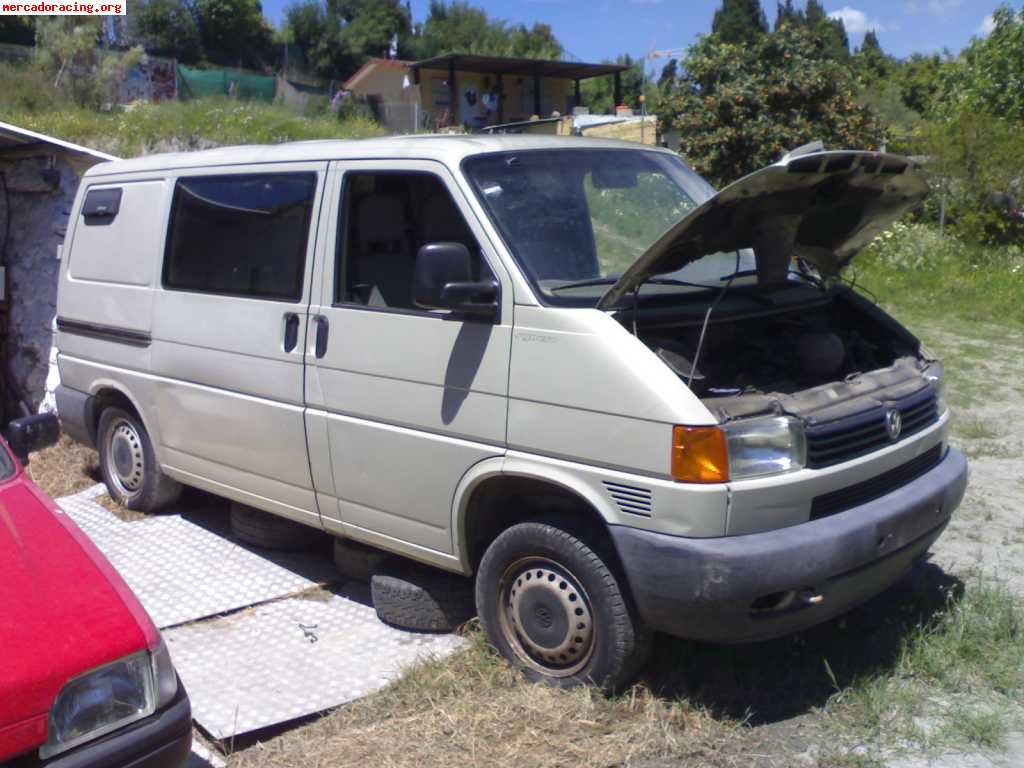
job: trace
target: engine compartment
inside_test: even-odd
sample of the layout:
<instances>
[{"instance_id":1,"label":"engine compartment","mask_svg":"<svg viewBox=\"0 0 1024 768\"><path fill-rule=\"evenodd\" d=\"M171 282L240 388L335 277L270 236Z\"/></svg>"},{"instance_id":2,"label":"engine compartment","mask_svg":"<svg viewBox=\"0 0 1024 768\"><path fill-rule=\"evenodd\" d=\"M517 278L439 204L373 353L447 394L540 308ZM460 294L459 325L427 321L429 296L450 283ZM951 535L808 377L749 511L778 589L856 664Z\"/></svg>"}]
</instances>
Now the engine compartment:
<instances>
[{"instance_id":1,"label":"engine compartment","mask_svg":"<svg viewBox=\"0 0 1024 768\"><path fill-rule=\"evenodd\" d=\"M901 358L919 356L920 344L914 336L879 309L849 289L841 289L804 306L786 306L775 312L765 309L765 297L744 310L742 305L721 313L712 313L694 371L703 320L689 317L675 325L659 322L656 327L636 326L639 338L702 398L722 398L771 393L792 394L892 366Z\"/></svg>"}]
</instances>

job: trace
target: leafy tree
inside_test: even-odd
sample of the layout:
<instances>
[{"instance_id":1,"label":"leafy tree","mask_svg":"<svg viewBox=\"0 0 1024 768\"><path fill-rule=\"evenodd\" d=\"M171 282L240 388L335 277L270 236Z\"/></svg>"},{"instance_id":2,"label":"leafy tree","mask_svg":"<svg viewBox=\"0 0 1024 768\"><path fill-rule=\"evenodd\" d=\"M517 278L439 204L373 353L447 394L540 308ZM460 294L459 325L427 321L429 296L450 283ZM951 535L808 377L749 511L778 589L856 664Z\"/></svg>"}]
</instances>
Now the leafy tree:
<instances>
[{"instance_id":1,"label":"leafy tree","mask_svg":"<svg viewBox=\"0 0 1024 768\"><path fill-rule=\"evenodd\" d=\"M108 52L98 48L103 29L103 20L95 17L71 16L39 17L36 27L37 63L44 71L53 76L53 87L68 93L78 104L95 106L116 101L118 95L117 90L126 73L146 56L140 46L125 52Z\"/></svg>"},{"instance_id":2,"label":"leafy tree","mask_svg":"<svg viewBox=\"0 0 1024 768\"><path fill-rule=\"evenodd\" d=\"M884 141L885 131L871 110L857 103L855 84L846 66L821 56L822 42L805 28L785 26L751 45L724 44L714 35L702 38L687 52L678 87L662 98L657 110L666 130L679 130L682 150L694 167L719 184L729 182L772 162L796 146L818 139L833 147L876 148Z\"/></svg>"},{"instance_id":3,"label":"leafy tree","mask_svg":"<svg viewBox=\"0 0 1024 768\"><path fill-rule=\"evenodd\" d=\"M944 62L939 55L914 54L900 63L894 72L894 78L898 86L903 103L909 108L922 115L929 111L939 89L939 76Z\"/></svg>"},{"instance_id":4,"label":"leafy tree","mask_svg":"<svg viewBox=\"0 0 1024 768\"><path fill-rule=\"evenodd\" d=\"M658 80L658 84L659 88L669 88L673 86L679 74L678 60L673 58L663 67Z\"/></svg>"},{"instance_id":5,"label":"leafy tree","mask_svg":"<svg viewBox=\"0 0 1024 768\"><path fill-rule=\"evenodd\" d=\"M635 59L628 54L619 55L613 62L606 59L605 63L616 63L629 68L621 73L622 95L622 104L638 111L641 106L640 95L643 91L644 75L644 59ZM583 80L581 84L581 93L584 103L593 114L613 113L615 108L614 78L610 75ZM656 93L656 86L652 83L648 83L648 100Z\"/></svg>"},{"instance_id":6,"label":"leafy tree","mask_svg":"<svg viewBox=\"0 0 1024 768\"><path fill-rule=\"evenodd\" d=\"M98 44L102 26L102 19L91 17L69 16L49 16L39 18L36 25L37 51L37 60L43 68L50 71L54 76L53 87L58 88L64 85L66 76L74 76L76 64L79 70L91 64L92 54Z\"/></svg>"},{"instance_id":7,"label":"leafy tree","mask_svg":"<svg viewBox=\"0 0 1024 768\"><path fill-rule=\"evenodd\" d=\"M941 68L935 106L940 114L957 114L962 107L1019 123L1024 122L1024 8L1018 12L1004 5L994 12L994 30L985 38L975 38L954 62Z\"/></svg>"},{"instance_id":8,"label":"leafy tree","mask_svg":"<svg viewBox=\"0 0 1024 768\"><path fill-rule=\"evenodd\" d=\"M786 0L785 4L778 2L774 29L777 31L784 26L803 28L821 41L820 48L822 57L845 62L850 56L848 37L842 20L830 18L818 0L808 0L805 12L794 7L793 0Z\"/></svg>"},{"instance_id":9,"label":"leafy tree","mask_svg":"<svg viewBox=\"0 0 1024 768\"><path fill-rule=\"evenodd\" d=\"M353 72L370 57L387 57L395 40L399 40L401 54L406 55L411 27L411 19L408 7L395 0L310 0L301 0L287 8L285 17L290 39L303 53L311 70L324 77L339 77Z\"/></svg>"},{"instance_id":10,"label":"leafy tree","mask_svg":"<svg viewBox=\"0 0 1024 768\"><path fill-rule=\"evenodd\" d=\"M34 16L8 16L0 16L0 42L22 45L33 45L35 41Z\"/></svg>"},{"instance_id":11,"label":"leafy tree","mask_svg":"<svg viewBox=\"0 0 1024 768\"><path fill-rule=\"evenodd\" d=\"M195 5L202 45L211 61L221 64L255 67L262 66L271 55L273 29L263 15L260 0L196 0Z\"/></svg>"},{"instance_id":12,"label":"leafy tree","mask_svg":"<svg viewBox=\"0 0 1024 768\"><path fill-rule=\"evenodd\" d=\"M892 72L894 61L882 49L874 30L868 30L860 47L854 57L854 64L862 81L870 83L887 77Z\"/></svg>"},{"instance_id":13,"label":"leafy tree","mask_svg":"<svg viewBox=\"0 0 1024 768\"><path fill-rule=\"evenodd\" d=\"M785 3L777 2L777 9L774 29L777 30L784 25L797 25L804 26L806 21L803 12L793 6L793 0L786 0Z\"/></svg>"},{"instance_id":14,"label":"leafy tree","mask_svg":"<svg viewBox=\"0 0 1024 768\"><path fill-rule=\"evenodd\" d=\"M427 18L418 28L409 42L409 51L415 58L424 59L448 53L470 53L486 55L558 60L564 51L549 25L538 23L529 28L522 24L512 25L502 19L490 19L485 10L473 6L463 0L447 3L442 0L431 0Z\"/></svg>"},{"instance_id":15,"label":"leafy tree","mask_svg":"<svg viewBox=\"0 0 1024 768\"><path fill-rule=\"evenodd\" d=\"M203 52L199 27L191 8L182 0L139 0L133 5L130 18L131 36L143 44L146 49L153 53L173 57L186 64L194 63L200 60Z\"/></svg>"},{"instance_id":16,"label":"leafy tree","mask_svg":"<svg viewBox=\"0 0 1024 768\"><path fill-rule=\"evenodd\" d=\"M739 44L751 44L768 33L768 23L759 0L723 0L722 5L714 14L711 32L724 42Z\"/></svg>"}]
</instances>

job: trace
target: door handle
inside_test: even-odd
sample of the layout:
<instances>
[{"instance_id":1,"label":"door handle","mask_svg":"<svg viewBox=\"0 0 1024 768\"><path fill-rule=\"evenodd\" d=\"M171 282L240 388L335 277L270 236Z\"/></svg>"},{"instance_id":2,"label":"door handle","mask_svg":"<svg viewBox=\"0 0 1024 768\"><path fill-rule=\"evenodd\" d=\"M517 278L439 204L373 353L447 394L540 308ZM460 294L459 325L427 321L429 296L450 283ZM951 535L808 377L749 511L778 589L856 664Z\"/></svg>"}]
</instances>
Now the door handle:
<instances>
[{"instance_id":1,"label":"door handle","mask_svg":"<svg viewBox=\"0 0 1024 768\"><path fill-rule=\"evenodd\" d=\"M323 358L327 351L329 330L329 323L327 317L318 314L315 318L316 326L315 351L315 355L318 359Z\"/></svg>"},{"instance_id":2,"label":"door handle","mask_svg":"<svg viewBox=\"0 0 1024 768\"><path fill-rule=\"evenodd\" d=\"M295 349L298 340L299 320L299 316L295 313L288 312L284 316L285 320L284 335L284 352L289 353Z\"/></svg>"}]
</instances>

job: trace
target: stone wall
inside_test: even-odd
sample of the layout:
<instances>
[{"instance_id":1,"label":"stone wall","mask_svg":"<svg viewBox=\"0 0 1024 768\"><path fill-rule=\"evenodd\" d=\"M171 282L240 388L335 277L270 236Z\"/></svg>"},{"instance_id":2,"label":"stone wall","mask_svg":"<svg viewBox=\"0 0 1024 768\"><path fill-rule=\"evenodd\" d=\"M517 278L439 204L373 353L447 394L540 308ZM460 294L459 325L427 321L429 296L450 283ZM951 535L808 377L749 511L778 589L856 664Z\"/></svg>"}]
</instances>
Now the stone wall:
<instances>
[{"instance_id":1,"label":"stone wall","mask_svg":"<svg viewBox=\"0 0 1024 768\"><path fill-rule=\"evenodd\" d=\"M6 249L8 275L9 305L6 351L7 380L26 400L34 412L44 399L52 344L59 268L56 251L63 240L79 177L61 149L46 147L33 152L25 148L0 153L0 169L8 183L9 211L0 187L0 242L2 242L4 221L9 217L10 234ZM7 406L9 417L14 400L9 393Z\"/></svg>"}]
</instances>

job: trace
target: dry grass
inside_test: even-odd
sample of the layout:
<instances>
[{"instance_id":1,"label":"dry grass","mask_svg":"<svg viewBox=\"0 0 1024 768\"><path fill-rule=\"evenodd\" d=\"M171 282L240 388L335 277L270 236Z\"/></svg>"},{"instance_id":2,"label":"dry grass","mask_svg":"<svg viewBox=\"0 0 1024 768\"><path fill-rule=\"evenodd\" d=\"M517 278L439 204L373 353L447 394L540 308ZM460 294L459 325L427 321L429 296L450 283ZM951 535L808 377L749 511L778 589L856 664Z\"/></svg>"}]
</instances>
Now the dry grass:
<instances>
[{"instance_id":1,"label":"dry grass","mask_svg":"<svg viewBox=\"0 0 1024 768\"><path fill-rule=\"evenodd\" d=\"M495 768L551 768L555 766L619 766L641 760L675 757L683 765L726 767L745 763L728 737L740 729L735 724L716 720L684 703L661 700L639 686L612 700L586 688L567 691L529 683L491 652L478 629L468 630L469 647L442 661L431 661L412 667L405 678L376 695L358 701L265 743L258 743L230 756L231 768L341 768L370 765L381 768L450 768L454 766L486 765Z\"/></svg>"},{"instance_id":2,"label":"dry grass","mask_svg":"<svg viewBox=\"0 0 1024 768\"><path fill-rule=\"evenodd\" d=\"M98 455L95 450L73 441L66 435L62 435L56 445L30 455L30 460L27 470L31 478L42 490L55 499L74 494L91 487L100 481Z\"/></svg>"},{"instance_id":3,"label":"dry grass","mask_svg":"<svg viewBox=\"0 0 1024 768\"><path fill-rule=\"evenodd\" d=\"M118 518L124 522L130 523L145 519L146 515L144 513L129 509L119 504L112 499L108 493L104 493L95 498L96 503L105 508Z\"/></svg>"}]
</instances>

